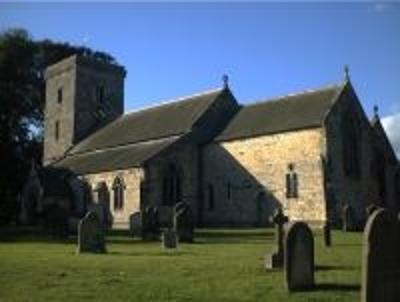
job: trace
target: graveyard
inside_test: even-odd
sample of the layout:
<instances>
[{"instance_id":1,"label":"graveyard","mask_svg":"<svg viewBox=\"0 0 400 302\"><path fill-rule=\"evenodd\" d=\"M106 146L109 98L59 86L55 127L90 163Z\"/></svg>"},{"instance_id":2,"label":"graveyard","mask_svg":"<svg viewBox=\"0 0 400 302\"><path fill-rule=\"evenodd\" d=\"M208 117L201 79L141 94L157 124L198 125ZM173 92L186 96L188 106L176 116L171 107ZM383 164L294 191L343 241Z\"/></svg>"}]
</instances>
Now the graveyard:
<instances>
[{"instance_id":1,"label":"graveyard","mask_svg":"<svg viewBox=\"0 0 400 302\"><path fill-rule=\"evenodd\" d=\"M264 263L266 254L275 252L275 229L269 228L240 230L232 229L196 229L194 243L179 243L177 249L163 249L159 241L145 241L130 237L128 233L123 231L108 231L105 238L107 252L98 254L77 254L77 237L71 236L66 240L56 240L47 236L38 236L26 230L17 234L2 230L0 246L1 272L0 277L0 301L167 301L360 301L362 250L362 233L332 231L332 247L325 247L322 230L313 230L314 238L315 261L314 286L311 290L290 293L286 288L282 269L266 270Z\"/></svg>"}]
</instances>

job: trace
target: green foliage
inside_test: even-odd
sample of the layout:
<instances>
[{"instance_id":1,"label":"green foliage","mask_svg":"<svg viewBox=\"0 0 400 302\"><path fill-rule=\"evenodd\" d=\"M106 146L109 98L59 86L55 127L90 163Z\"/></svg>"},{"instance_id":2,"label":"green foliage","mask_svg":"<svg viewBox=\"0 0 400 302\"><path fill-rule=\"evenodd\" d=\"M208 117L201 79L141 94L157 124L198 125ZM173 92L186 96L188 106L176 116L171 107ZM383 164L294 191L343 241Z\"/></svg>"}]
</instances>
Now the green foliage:
<instances>
[{"instance_id":1,"label":"green foliage","mask_svg":"<svg viewBox=\"0 0 400 302\"><path fill-rule=\"evenodd\" d=\"M9 221L17 212L16 196L20 191L29 171L31 159L41 163L43 132L43 114L45 102L45 87L44 72L46 67L73 54L78 54L91 57L97 60L115 64L115 58L105 53L94 51L86 47L74 46L67 43L54 42L50 40L34 41L26 30L20 29L11 29L0 34L0 172L0 225Z\"/></svg>"},{"instance_id":2,"label":"green foliage","mask_svg":"<svg viewBox=\"0 0 400 302\"><path fill-rule=\"evenodd\" d=\"M351 233L333 232L333 247L324 248L321 233L316 235L316 289L309 292L289 294L284 286L284 277L282 271L266 272L263 268L264 253L271 251L274 242L272 229L258 230L202 230L196 232L196 244L180 244L177 250L163 250L159 242L144 242L114 233L107 237L108 255L75 255L75 238L68 243L40 242L14 237L13 242L1 242L0 247L0 257L2 264L2 272L0 276L0 301L158 301L224 301L228 302L243 301L313 301L317 302L340 301L359 301L359 287L361 280L360 266L361 262L361 233Z\"/></svg>"}]
</instances>

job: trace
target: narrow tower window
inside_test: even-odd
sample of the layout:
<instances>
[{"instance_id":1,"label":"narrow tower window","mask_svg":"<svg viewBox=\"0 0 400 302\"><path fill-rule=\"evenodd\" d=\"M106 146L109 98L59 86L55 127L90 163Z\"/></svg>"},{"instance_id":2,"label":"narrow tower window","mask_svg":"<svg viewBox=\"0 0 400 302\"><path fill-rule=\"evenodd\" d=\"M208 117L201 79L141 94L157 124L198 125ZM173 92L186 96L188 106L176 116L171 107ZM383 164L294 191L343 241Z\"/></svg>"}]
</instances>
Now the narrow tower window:
<instances>
[{"instance_id":1,"label":"narrow tower window","mask_svg":"<svg viewBox=\"0 0 400 302\"><path fill-rule=\"evenodd\" d=\"M59 127L60 129L59 121L56 121L55 126L55 140L58 141L59 139Z\"/></svg>"},{"instance_id":2,"label":"narrow tower window","mask_svg":"<svg viewBox=\"0 0 400 302\"><path fill-rule=\"evenodd\" d=\"M62 103L63 99L63 89L61 88L59 88L57 92L57 101L58 103Z\"/></svg>"}]
</instances>

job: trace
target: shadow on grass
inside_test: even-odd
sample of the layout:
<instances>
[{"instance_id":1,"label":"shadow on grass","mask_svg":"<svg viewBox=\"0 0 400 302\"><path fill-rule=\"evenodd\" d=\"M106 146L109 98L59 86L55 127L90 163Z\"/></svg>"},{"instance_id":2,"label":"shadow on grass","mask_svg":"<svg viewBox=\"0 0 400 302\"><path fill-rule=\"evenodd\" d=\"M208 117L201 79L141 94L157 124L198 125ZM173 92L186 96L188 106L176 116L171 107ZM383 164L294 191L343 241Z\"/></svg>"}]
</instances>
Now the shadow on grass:
<instances>
[{"instance_id":1,"label":"shadow on grass","mask_svg":"<svg viewBox=\"0 0 400 302\"><path fill-rule=\"evenodd\" d=\"M315 285L314 290L325 291L334 291L351 292L355 292L360 291L361 287L359 284L341 284L331 283L333 284L327 283L321 283Z\"/></svg>"},{"instance_id":2,"label":"shadow on grass","mask_svg":"<svg viewBox=\"0 0 400 302\"><path fill-rule=\"evenodd\" d=\"M171 250L166 250L161 252L153 253L154 252L149 253L131 252L126 252L116 251L108 252L109 255L128 256L134 256L138 257L142 256L149 257L153 256L155 257L166 256L170 257L171 256L178 256L189 255L193 255L193 253L185 251Z\"/></svg>"},{"instance_id":3,"label":"shadow on grass","mask_svg":"<svg viewBox=\"0 0 400 302\"><path fill-rule=\"evenodd\" d=\"M354 270L357 268L353 266L338 266L320 265L316 265L315 268L316 271L324 271L341 270L346 270L346 271L350 270Z\"/></svg>"}]
</instances>

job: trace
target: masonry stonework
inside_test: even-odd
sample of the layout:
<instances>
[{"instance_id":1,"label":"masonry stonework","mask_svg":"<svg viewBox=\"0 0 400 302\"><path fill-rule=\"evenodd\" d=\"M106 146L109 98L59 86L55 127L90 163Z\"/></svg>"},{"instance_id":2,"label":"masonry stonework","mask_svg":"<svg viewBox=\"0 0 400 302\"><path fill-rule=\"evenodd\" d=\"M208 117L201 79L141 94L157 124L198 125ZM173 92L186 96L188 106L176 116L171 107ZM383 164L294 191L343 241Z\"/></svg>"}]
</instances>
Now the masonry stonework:
<instances>
[{"instance_id":1,"label":"masonry stonework","mask_svg":"<svg viewBox=\"0 0 400 302\"><path fill-rule=\"evenodd\" d=\"M236 220L239 224L256 225L265 225L276 207L282 207L291 220L305 220L311 223L321 224L325 219L325 207L320 156L322 139L321 134L321 129L317 128L232 141L211 144L205 147L204 154L204 182L214 187L216 204L215 209L205 210L204 215L207 224L215 225L222 224L230 225ZM286 176L289 164L293 165L298 177L298 198L286 198ZM204 191L205 199L207 204L207 191Z\"/></svg>"},{"instance_id":2,"label":"masonry stonework","mask_svg":"<svg viewBox=\"0 0 400 302\"><path fill-rule=\"evenodd\" d=\"M144 176L143 170L140 168L130 168L130 169L105 172L94 174L89 174L84 176L83 179L89 183L93 193L93 201L105 204L108 208L112 217L112 228L117 229L129 229L129 216L133 213L140 210L140 185L143 180ZM124 186L124 205L122 209L114 209L114 197L113 183L117 177L123 180ZM100 200L96 194L95 189L100 183L105 183L108 191L108 200Z\"/></svg>"}]
</instances>

